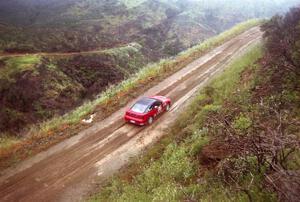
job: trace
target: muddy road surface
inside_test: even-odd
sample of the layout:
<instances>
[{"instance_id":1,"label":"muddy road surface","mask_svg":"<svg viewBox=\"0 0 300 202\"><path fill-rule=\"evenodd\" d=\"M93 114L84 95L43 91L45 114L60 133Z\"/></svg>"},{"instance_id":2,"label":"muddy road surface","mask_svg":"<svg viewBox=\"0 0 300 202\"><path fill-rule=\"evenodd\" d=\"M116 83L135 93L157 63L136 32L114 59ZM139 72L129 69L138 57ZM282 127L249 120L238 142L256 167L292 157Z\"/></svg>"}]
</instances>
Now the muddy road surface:
<instances>
[{"instance_id":1,"label":"muddy road surface","mask_svg":"<svg viewBox=\"0 0 300 202\"><path fill-rule=\"evenodd\" d=\"M134 100L125 107L119 110L103 121L91 124L91 127L75 136L58 144L51 148L21 163L16 167L5 170L0 177L0 201L78 201L83 200L98 183L110 176L131 160L131 158L141 153L145 148L158 140L186 107L196 91L204 86L214 76L225 69L228 63L234 58L242 54L252 45L260 41L262 34L257 26L234 38L191 63L187 66L150 89L143 96L154 95L156 94L168 96L172 99L173 103L171 110L160 117L150 126L144 127L140 127L124 123L122 118L126 109L134 102Z\"/></svg>"}]
</instances>

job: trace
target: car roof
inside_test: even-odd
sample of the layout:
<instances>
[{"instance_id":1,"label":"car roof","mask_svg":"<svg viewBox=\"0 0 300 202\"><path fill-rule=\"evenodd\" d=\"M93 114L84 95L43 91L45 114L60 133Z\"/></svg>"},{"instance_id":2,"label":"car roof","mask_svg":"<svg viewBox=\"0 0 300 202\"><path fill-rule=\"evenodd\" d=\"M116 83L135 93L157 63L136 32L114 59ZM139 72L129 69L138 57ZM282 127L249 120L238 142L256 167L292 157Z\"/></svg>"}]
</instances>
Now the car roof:
<instances>
[{"instance_id":1,"label":"car roof","mask_svg":"<svg viewBox=\"0 0 300 202\"><path fill-rule=\"evenodd\" d=\"M144 105L151 105L157 101L156 99L152 98L151 98L146 97L142 98L138 101L136 102Z\"/></svg>"}]
</instances>

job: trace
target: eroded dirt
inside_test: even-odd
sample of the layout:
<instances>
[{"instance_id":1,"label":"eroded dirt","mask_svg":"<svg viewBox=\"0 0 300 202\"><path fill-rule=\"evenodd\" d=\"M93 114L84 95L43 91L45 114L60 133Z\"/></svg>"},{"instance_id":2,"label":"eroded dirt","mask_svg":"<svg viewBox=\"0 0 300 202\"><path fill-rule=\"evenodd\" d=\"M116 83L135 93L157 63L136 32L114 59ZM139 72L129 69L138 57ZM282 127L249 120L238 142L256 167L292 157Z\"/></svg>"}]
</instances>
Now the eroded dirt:
<instances>
[{"instance_id":1,"label":"eroded dirt","mask_svg":"<svg viewBox=\"0 0 300 202\"><path fill-rule=\"evenodd\" d=\"M94 124L88 129L69 139L19 164L16 168L7 170L3 172L0 178L0 201L81 201L95 186L95 185L117 171L133 157L139 154L148 146L152 144L163 135L165 130L174 122L176 118L186 107L190 99L198 89L204 86L209 81L211 77L222 71L231 60L238 55L243 53L250 45L258 42L261 38L261 31L256 27L236 37L188 65L184 68L147 91L143 96L158 94L167 96L171 98L173 102L171 111L163 115L152 125L148 127L141 127L125 124L122 118L126 108L132 104L134 100L125 107L116 112L106 119Z\"/></svg>"}]
</instances>

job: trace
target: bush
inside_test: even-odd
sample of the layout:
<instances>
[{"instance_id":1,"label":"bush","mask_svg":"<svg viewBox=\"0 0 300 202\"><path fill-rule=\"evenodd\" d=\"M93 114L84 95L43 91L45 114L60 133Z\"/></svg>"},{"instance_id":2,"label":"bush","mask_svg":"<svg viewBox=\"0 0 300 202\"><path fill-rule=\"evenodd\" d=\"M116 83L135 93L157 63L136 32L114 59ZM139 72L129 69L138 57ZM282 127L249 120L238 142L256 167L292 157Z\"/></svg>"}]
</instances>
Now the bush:
<instances>
[{"instance_id":1,"label":"bush","mask_svg":"<svg viewBox=\"0 0 300 202\"><path fill-rule=\"evenodd\" d=\"M163 175L169 178L177 180L185 180L190 177L194 174L195 170L194 166L188 155L188 151L186 147L179 147L174 144L170 144L167 148L162 158L162 164L161 168L162 174Z\"/></svg>"},{"instance_id":2,"label":"bush","mask_svg":"<svg viewBox=\"0 0 300 202\"><path fill-rule=\"evenodd\" d=\"M153 197L152 201L155 202L159 202L166 201L164 202L171 201L179 201L183 193L178 186L174 183L165 183L167 184L163 184L155 189L154 190Z\"/></svg>"},{"instance_id":3,"label":"bush","mask_svg":"<svg viewBox=\"0 0 300 202\"><path fill-rule=\"evenodd\" d=\"M222 106L218 105L210 104L209 105L205 105L202 110L204 114L205 112L205 114L217 112L221 109Z\"/></svg>"},{"instance_id":4,"label":"bush","mask_svg":"<svg viewBox=\"0 0 300 202\"><path fill-rule=\"evenodd\" d=\"M243 114L239 116L234 120L233 127L237 130L242 133L244 132L251 127L252 123L252 120L248 117L245 115Z\"/></svg>"}]
</instances>

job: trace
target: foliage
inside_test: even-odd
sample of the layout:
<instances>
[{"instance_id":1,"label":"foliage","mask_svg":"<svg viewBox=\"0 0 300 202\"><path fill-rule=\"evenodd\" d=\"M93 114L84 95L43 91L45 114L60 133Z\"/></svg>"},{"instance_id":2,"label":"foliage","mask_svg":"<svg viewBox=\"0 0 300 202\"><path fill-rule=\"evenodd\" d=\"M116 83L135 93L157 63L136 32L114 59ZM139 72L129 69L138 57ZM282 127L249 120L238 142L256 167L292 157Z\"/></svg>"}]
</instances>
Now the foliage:
<instances>
[{"instance_id":1,"label":"foliage","mask_svg":"<svg viewBox=\"0 0 300 202\"><path fill-rule=\"evenodd\" d=\"M209 105L205 105L202 110L206 113L212 112L216 112L220 110L221 106L218 105L208 104Z\"/></svg>"},{"instance_id":2,"label":"foliage","mask_svg":"<svg viewBox=\"0 0 300 202\"><path fill-rule=\"evenodd\" d=\"M63 114L80 105L84 100L94 98L95 95L104 91L108 86L119 82L130 75L136 72L139 68L145 64L143 56L140 52L141 46L133 43L122 47L89 53L85 53L74 55L61 55L50 56L29 55L17 57L2 57L3 66L0 70L0 97L1 111L0 130L3 132L10 132L14 134L18 134L27 126ZM77 113L77 115L83 116L84 114ZM71 123L74 121L72 117Z\"/></svg>"},{"instance_id":3,"label":"foliage","mask_svg":"<svg viewBox=\"0 0 300 202\"><path fill-rule=\"evenodd\" d=\"M23 71L34 70L36 65L39 63L41 58L39 56L35 55L29 55L31 56L27 56L8 58L0 58L1 62L2 60L4 64L2 65L5 67L0 68L0 80L2 80L6 79L9 81L17 74L23 72Z\"/></svg>"},{"instance_id":4,"label":"foliage","mask_svg":"<svg viewBox=\"0 0 300 202\"><path fill-rule=\"evenodd\" d=\"M0 149L2 149L9 148L11 145L16 144L20 141L17 139L17 138L6 135L7 136L2 135L4 136L0 137Z\"/></svg>"},{"instance_id":5,"label":"foliage","mask_svg":"<svg viewBox=\"0 0 300 202\"><path fill-rule=\"evenodd\" d=\"M98 49L111 48L134 41L143 45L144 50L151 59L166 56L173 55L229 28L236 24L252 18L260 18L269 17L276 13L285 11L289 7L296 4L296 0L289 0L289 2L282 0L273 1L267 0L263 2L259 0L235 1L215 0L189 1L183 0L175 1L159 0L155 1L149 0L112 0L108 1L86 0L67 0L63 1L57 0L48 1L42 0L38 1L28 0L25 4L22 0L0 1L0 17L2 21L0 32L0 50L11 53L50 52L75 52Z\"/></svg>"},{"instance_id":6,"label":"foliage","mask_svg":"<svg viewBox=\"0 0 300 202\"><path fill-rule=\"evenodd\" d=\"M250 118L244 115L240 115L240 116L236 118L233 124L233 127L237 130L244 132L252 125L252 122Z\"/></svg>"},{"instance_id":7,"label":"foliage","mask_svg":"<svg viewBox=\"0 0 300 202\"><path fill-rule=\"evenodd\" d=\"M239 89L239 93L244 94L244 92L249 93L251 101L240 100L238 96L226 100L226 110L211 118L209 130L219 139L225 139L223 146L232 151L233 157L224 160L219 163L219 170L225 182L232 185L239 190L244 190L250 200L255 196L249 192L252 183L245 185L244 180L240 181L241 176L235 175L244 171L251 173L250 182L255 181L255 173L267 181L269 189L276 191L280 200L297 201L300 197L297 193L300 187L295 184L295 179L299 177L299 166L288 167L291 161L298 158L300 149L299 140L299 125L297 121L299 118L299 97L295 93L295 89L299 88L299 78L297 60L293 60L292 56L298 39L297 31L297 27L300 21L300 15L299 8L294 8L284 17L276 16L262 27L265 31L266 49L266 54L260 62L261 67L255 70L256 80ZM212 123L216 118L219 124ZM234 134L241 134L244 136L237 136Z\"/></svg>"}]
</instances>

